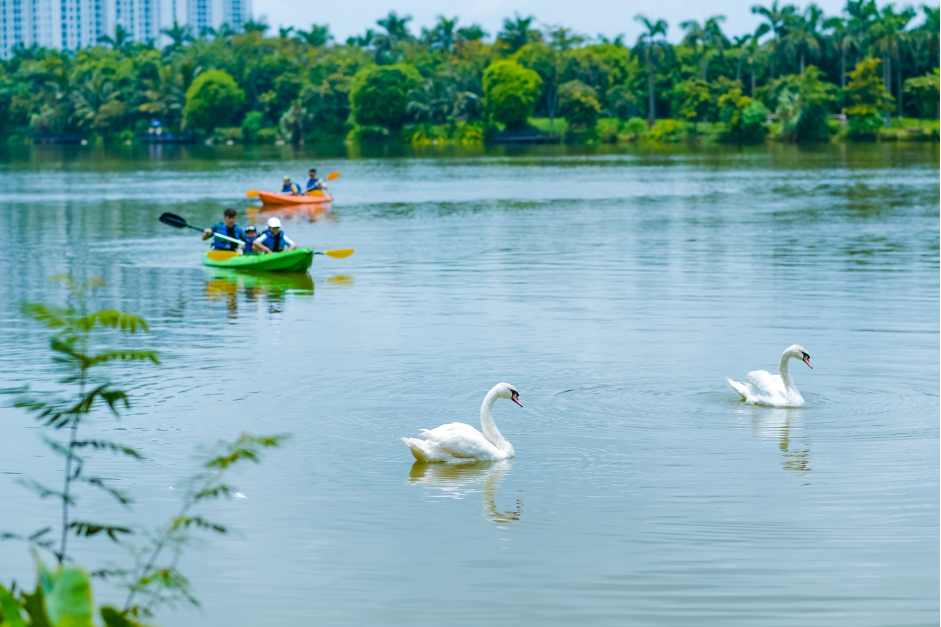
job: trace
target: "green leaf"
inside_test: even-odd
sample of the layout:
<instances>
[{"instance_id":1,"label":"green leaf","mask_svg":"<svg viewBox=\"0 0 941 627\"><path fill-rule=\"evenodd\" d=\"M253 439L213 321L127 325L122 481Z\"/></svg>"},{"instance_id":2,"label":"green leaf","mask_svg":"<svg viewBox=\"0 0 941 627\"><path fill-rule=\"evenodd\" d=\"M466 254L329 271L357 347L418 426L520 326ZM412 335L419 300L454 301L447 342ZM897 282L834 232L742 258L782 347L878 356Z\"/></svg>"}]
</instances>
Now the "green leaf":
<instances>
[{"instance_id":1,"label":"green leaf","mask_svg":"<svg viewBox=\"0 0 941 627\"><path fill-rule=\"evenodd\" d=\"M109 350L91 356L88 360L89 367L116 360L131 361L150 361L155 364L160 364L158 351L132 350Z\"/></svg>"},{"instance_id":2,"label":"green leaf","mask_svg":"<svg viewBox=\"0 0 941 627\"><path fill-rule=\"evenodd\" d=\"M114 310L102 310L76 320L76 326L81 329L88 331L92 329L96 323L102 326L119 329L133 334L139 329L146 331L150 330L147 324L142 317L125 312Z\"/></svg>"},{"instance_id":3,"label":"green leaf","mask_svg":"<svg viewBox=\"0 0 941 627\"><path fill-rule=\"evenodd\" d=\"M104 440L86 440L82 441L77 441L73 443L73 447L81 448L82 447L90 447L99 450L107 450L118 453L122 453L135 459L142 460L146 458L137 451L137 450L131 447Z\"/></svg>"},{"instance_id":4,"label":"green leaf","mask_svg":"<svg viewBox=\"0 0 941 627\"><path fill-rule=\"evenodd\" d=\"M50 624L56 627L92 627L92 603L90 579L86 571L75 567L60 567L53 573L40 563L40 580L46 613Z\"/></svg>"},{"instance_id":5,"label":"green leaf","mask_svg":"<svg viewBox=\"0 0 941 627\"><path fill-rule=\"evenodd\" d=\"M29 623L30 627L50 627L48 619L46 615L43 594L40 586L37 582L35 592L31 594L25 592L21 592L22 604L29 619Z\"/></svg>"},{"instance_id":6,"label":"green leaf","mask_svg":"<svg viewBox=\"0 0 941 627\"><path fill-rule=\"evenodd\" d=\"M112 495L117 501L123 505L128 505L134 501L132 499L122 492L105 484L103 480L99 478L88 478L86 480L89 484L100 488Z\"/></svg>"},{"instance_id":7,"label":"green leaf","mask_svg":"<svg viewBox=\"0 0 941 627\"><path fill-rule=\"evenodd\" d=\"M57 497L72 505L76 504L74 500L71 496L65 496L63 492L58 491L47 488L33 479L25 478L18 481L21 485L37 494L40 498Z\"/></svg>"},{"instance_id":8,"label":"green leaf","mask_svg":"<svg viewBox=\"0 0 941 627\"><path fill-rule=\"evenodd\" d=\"M73 530L79 537L90 537L103 532L111 538L114 542L119 542L118 534L131 534L132 532L129 528L107 525L101 525L84 521L74 521L68 524L68 528Z\"/></svg>"},{"instance_id":9,"label":"green leaf","mask_svg":"<svg viewBox=\"0 0 941 627\"><path fill-rule=\"evenodd\" d=\"M119 611L112 607L105 606L101 608L100 613L106 627L141 627L140 623L130 620Z\"/></svg>"},{"instance_id":10,"label":"green leaf","mask_svg":"<svg viewBox=\"0 0 941 627\"><path fill-rule=\"evenodd\" d=\"M192 498L197 501L220 497L221 496L228 496L233 492L231 487L224 485L221 485L210 488L208 488L196 493Z\"/></svg>"},{"instance_id":11,"label":"green leaf","mask_svg":"<svg viewBox=\"0 0 941 627\"><path fill-rule=\"evenodd\" d=\"M0 618L2 618L2 622L10 627L27 627L21 613L19 604L4 586L0 585Z\"/></svg>"},{"instance_id":12,"label":"green leaf","mask_svg":"<svg viewBox=\"0 0 941 627\"><path fill-rule=\"evenodd\" d=\"M21 311L25 316L42 323L49 328L72 328L72 320L74 316L74 310L51 306L40 303L24 303L21 307Z\"/></svg>"},{"instance_id":13,"label":"green leaf","mask_svg":"<svg viewBox=\"0 0 941 627\"><path fill-rule=\"evenodd\" d=\"M183 529L191 527L191 526L224 534L228 530L222 525L213 523L199 516L191 517L182 516L175 518L172 524L172 529Z\"/></svg>"}]
</instances>

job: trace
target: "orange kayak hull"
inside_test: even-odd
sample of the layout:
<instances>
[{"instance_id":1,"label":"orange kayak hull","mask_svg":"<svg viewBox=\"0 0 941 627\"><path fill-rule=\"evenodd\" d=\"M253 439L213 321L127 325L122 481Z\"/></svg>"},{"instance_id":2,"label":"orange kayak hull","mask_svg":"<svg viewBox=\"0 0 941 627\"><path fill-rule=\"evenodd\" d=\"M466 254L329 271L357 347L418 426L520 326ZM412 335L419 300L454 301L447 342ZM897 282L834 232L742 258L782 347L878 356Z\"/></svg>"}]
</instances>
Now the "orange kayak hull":
<instances>
[{"instance_id":1,"label":"orange kayak hull","mask_svg":"<svg viewBox=\"0 0 941 627\"><path fill-rule=\"evenodd\" d=\"M329 194L323 194L322 196L294 195L282 194L259 191L258 196L264 205L299 205L320 204L330 202L333 197Z\"/></svg>"}]
</instances>

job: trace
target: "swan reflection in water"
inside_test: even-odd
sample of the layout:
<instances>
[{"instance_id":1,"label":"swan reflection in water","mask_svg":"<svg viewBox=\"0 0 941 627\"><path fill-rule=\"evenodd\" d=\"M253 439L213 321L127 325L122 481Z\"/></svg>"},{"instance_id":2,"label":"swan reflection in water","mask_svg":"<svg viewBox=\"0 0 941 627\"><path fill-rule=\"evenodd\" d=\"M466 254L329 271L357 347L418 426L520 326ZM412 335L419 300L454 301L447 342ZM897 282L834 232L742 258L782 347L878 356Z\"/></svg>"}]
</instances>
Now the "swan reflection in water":
<instances>
[{"instance_id":1,"label":"swan reflection in water","mask_svg":"<svg viewBox=\"0 0 941 627\"><path fill-rule=\"evenodd\" d=\"M436 496L462 499L474 491L477 484L482 483L482 496L483 516L492 522L499 524L510 524L519 520L521 513L522 501L517 498L515 509L502 511L497 508L496 499L496 492L503 475L513 467L513 458L495 461L485 461L460 464L428 463L416 461L411 468L408 483L415 483L441 492Z\"/></svg>"},{"instance_id":2,"label":"swan reflection in water","mask_svg":"<svg viewBox=\"0 0 941 627\"><path fill-rule=\"evenodd\" d=\"M736 408L735 412L737 416L746 417L750 420L753 434L764 439L774 439L778 441L778 446L784 457L783 468L790 471L801 472L809 472L809 446L802 434L804 408L774 408L750 406Z\"/></svg>"}]
</instances>

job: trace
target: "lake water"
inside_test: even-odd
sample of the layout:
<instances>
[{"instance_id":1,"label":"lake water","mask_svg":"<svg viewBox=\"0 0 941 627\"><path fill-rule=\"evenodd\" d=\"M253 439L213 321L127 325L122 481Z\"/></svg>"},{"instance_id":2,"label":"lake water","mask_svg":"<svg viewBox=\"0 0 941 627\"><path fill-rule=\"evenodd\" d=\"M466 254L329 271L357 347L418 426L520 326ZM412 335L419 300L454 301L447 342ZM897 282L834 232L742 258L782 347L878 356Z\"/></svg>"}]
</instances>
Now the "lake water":
<instances>
[{"instance_id":1,"label":"lake water","mask_svg":"<svg viewBox=\"0 0 941 627\"><path fill-rule=\"evenodd\" d=\"M138 502L127 512L84 492L76 516L145 526L166 520L177 508L173 487L196 469L202 445L243 432L293 434L288 445L230 479L244 496L203 510L234 533L198 542L180 562L204 608L163 610L156 618L161 625L800 625L937 625L939 605L939 145L937 144L643 150L557 148L381 155L211 148L99 152L89 149L34 149L0 156L3 298L0 302L0 387L54 387L45 331L17 314L21 300L63 301L47 277L65 272L108 279L99 303L141 313L154 327L148 344L164 352L164 365L119 372L135 403L125 420L96 420L87 431L138 446L149 458L140 464L97 454L87 467L129 491ZM225 206L238 207L242 224L280 215L290 238L318 249L356 247L349 259L317 258L308 276L278 279L215 272L199 265L200 235L160 225L156 216L170 210L203 227L218 221ZM0 425L0 531L27 532L58 521L56 504L35 498L16 482L25 476L57 484L62 474L31 419L5 402ZM512 461L463 467L416 466L400 437L456 420L478 426L480 401L501 380L518 387L524 409L500 400L494 417L518 454ZM776 367L785 346L806 346L815 369L790 362L806 408L776 409L743 405L723 378ZM330 211L261 212L243 197L247 189L274 189L285 173L304 179L308 166L341 171ZM23 543L0 542L0 577L32 583L31 559ZM105 541L72 542L76 557L91 569L128 561ZM99 583L98 601L118 603L123 596Z\"/></svg>"}]
</instances>

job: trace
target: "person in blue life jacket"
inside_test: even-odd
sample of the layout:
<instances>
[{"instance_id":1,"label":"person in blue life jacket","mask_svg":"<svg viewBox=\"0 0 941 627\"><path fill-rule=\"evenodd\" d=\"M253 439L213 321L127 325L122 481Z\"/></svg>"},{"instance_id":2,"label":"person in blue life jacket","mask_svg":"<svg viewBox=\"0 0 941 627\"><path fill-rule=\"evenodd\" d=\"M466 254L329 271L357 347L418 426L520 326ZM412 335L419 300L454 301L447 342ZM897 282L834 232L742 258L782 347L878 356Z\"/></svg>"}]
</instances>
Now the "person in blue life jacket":
<instances>
[{"instance_id":1,"label":"person in blue life jacket","mask_svg":"<svg viewBox=\"0 0 941 627\"><path fill-rule=\"evenodd\" d=\"M317 178L316 171L315 167L309 170L309 178L306 184L306 190L309 195L311 191L316 190L326 191L328 188L323 181Z\"/></svg>"},{"instance_id":2,"label":"person in blue life jacket","mask_svg":"<svg viewBox=\"0 0 941 627\"><path fill-rule=\"evenodd\" d=\"M284 183L281 192L282 194L297 195L301 195L301 189L298 184L291 182L290 176L284 176Z\"/></svg>"},{"instance_id":3,"label":"person in blue life jacket","mask_svg":"<svg viewBox=\"0 0 941 627\"><path fill-rule=\"evenodd\" d=\"M224 210L223 220L209 228L205 229L202 239L205 240L213 238L212 249L217 250L226 250L235 251L239 249L239 245L235 242L228 240L213 236L217 233L224 236L244 242L246 240L245 233L242 228L236 225L237 211L229 207Z\"/></svg>"},{"instance_id":4,"label":"person in blue life jacket","mask_svg":"<svg viewBox=\"0 0 941 627\"><path fill-rule=\"evenodd\" d=\"M258 238L256 226L250 225L244 229L246 238L245 241L246 243L242 255L251 255L255 254L253 246L253 241Z\"/></svg>"},{"instance_id":5,"label":"person in blue life jacket","mask_svg":"<svg viewBox=\"0 0 941 627\"><path fill-rule=\"evenodd\" d=\"M297 248L296 244L280 231L281 225L279 218L273 217L267 221L268 229L261 234L253 243L255 253L267 253L287 251L293 250Z\"/></svg>"}]
</instances>

